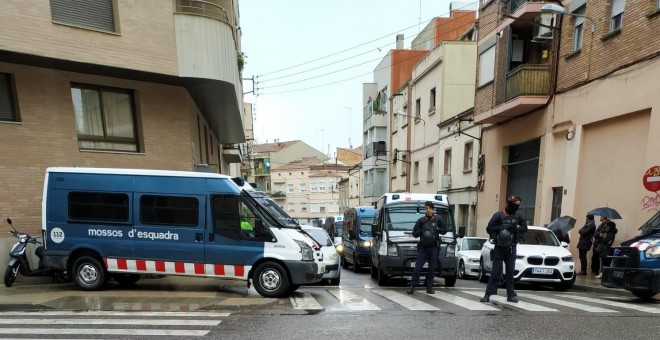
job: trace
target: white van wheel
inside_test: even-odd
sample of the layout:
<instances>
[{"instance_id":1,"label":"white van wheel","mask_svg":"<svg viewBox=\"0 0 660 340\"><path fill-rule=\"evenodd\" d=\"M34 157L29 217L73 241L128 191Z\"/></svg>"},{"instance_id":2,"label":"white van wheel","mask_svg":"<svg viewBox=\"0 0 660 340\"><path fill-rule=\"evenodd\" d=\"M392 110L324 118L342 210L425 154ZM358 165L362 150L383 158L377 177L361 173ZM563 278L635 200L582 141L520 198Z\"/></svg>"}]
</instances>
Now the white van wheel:
<instances>
[{"instance_id":1,"label":"white van wheel","mask_svg":"<svg viewBox=\"0 0 660 340\"><path fill-rule=\"evenodd\" d=\"M259 265L255 270L253 274L253 283L256 291L262 296L272 298L278 298L284 296L287 292L290 285L287 273L280 264L273 262L266 262Z\"/></svg>"}]
</instances>

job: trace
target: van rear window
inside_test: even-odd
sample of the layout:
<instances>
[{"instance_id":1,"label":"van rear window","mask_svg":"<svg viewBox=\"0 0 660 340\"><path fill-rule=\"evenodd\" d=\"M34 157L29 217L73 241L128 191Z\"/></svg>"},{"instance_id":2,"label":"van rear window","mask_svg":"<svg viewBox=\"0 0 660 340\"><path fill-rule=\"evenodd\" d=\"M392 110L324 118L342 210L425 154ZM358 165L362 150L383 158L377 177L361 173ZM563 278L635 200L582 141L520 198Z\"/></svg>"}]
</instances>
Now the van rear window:
<instances>
[{"instance_id":1,"label":"van rear window","mask_svg":"<svg viewBox=\"0 0 660 340\"><path fill-rule=\"evenodd\" d=\"M117 193L74 192L68 193L68 212L70 220L95 221L118 222L128 222L129 218L129 198L127 194Z\"/></svg>"},{"instance_id":2,"label":"van rear window","mask_svg":"<svg viewBox=\"0 0 660 340\"><path fill-rule=\"evenodd\" d=\"M163 196L143 195L140 199L140 223L145 224L170 225L185 226L197 226L199 214L199 203L197 198L193 197L169 196Z\"/></svg>"}]
</instances>

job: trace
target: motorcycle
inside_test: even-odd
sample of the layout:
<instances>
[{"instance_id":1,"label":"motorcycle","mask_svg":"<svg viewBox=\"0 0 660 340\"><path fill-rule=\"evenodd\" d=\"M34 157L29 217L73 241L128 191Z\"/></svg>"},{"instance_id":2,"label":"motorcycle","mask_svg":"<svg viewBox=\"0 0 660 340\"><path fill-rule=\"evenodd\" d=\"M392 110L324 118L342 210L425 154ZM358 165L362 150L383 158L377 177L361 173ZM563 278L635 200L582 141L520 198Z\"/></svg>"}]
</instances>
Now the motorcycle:
<instances>
[{"instance_id":1,"label":"motorcycle","mask_svg":"<svg viewBox=\"0 0 660 340\"><path fill-rule=\"evenodd\" d=\"M18 232L12 223L11 219L7 218L7 223L12 227L13 231L9 231L10 234L18 239L18 240L11 249L9 253L10 257L8 263L4 276L4 283L6 287L11 287L16 280L18 273L26 277L43 276L51 276L54 282L71 282L68 273L43 267L42 263L44 250L43 244L26 233ZM38 245L35 252L39 260L38 268L33 271L30 267L26 250L28 244Z\"/></svg>"}]
</instances>

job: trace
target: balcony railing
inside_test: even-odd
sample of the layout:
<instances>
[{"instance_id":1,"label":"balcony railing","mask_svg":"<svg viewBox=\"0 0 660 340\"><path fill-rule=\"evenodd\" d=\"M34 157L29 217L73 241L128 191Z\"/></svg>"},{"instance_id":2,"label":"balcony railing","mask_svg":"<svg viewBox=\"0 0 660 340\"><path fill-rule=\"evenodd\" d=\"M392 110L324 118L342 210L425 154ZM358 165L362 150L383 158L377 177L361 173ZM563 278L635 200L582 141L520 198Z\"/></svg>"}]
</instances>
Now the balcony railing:
<instances>
[{"instance_id":1,"label":"balcony railing","mask_svg":"<svg viewBox=\"0 0 660 340\"><path fill-rule=\"evenodd\" d=\"M254 170L255 175L258 176L264 176L270 175L269 169L265 168L260 169L256 168Z\"/></svg>"},{"instance_id":2,"label":"balcony railing","mask_svg":"<svg viewBox=\"0 0 660 340\"><path fill-rule=\"evenodd\" d=\"M272 193L272 197L277 199L286 198L286 194L282 191L276 191Z\"/></svg>"},{"instance_id":3,"label":"balcony railing","mask_svg":"<svg viewBox=\"0 0 660 340\"><path fill-rule=\"evenodd\" d=\"M223 7L218 4L213 2L222 2L220 1L188 0L176 0L176 11L180 13L184 13L191 14L200 15L219 20L223 21L229 24L233 27L232 22L228 13Z\"/></svg>"},{"instance_id":4,"label":"balcony railing","mask_svg":"<svg viewBox=\"0 0 660 340\"><path fill-rule=\"evenodd\" d=\"M550 64L524 64L512 70L507 76L505 102L520 96L531 95L548 95L550 91Z\"/></svg>"}]
</instances>

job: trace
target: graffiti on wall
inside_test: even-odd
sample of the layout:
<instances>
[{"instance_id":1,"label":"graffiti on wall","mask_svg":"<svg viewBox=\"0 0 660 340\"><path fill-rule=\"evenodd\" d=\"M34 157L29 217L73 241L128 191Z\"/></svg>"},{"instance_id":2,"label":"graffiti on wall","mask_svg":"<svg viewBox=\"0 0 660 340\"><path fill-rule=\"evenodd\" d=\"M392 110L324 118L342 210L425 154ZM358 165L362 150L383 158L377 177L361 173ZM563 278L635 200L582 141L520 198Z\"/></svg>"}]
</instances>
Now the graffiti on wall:
<instances>
[{"instance_id":1,"label":"graffiti on wall","mask_svg":"<svg viewBox=\"0 0 660 340\"><path fill-rule=\"evenodd\" d=\"M642 179L643 184L646 189L652 193L643 196L641 202L642 207L642 211L657 211L660 206L660 166L653 166L646 171Z\"/></svg>"}]
</instances>

